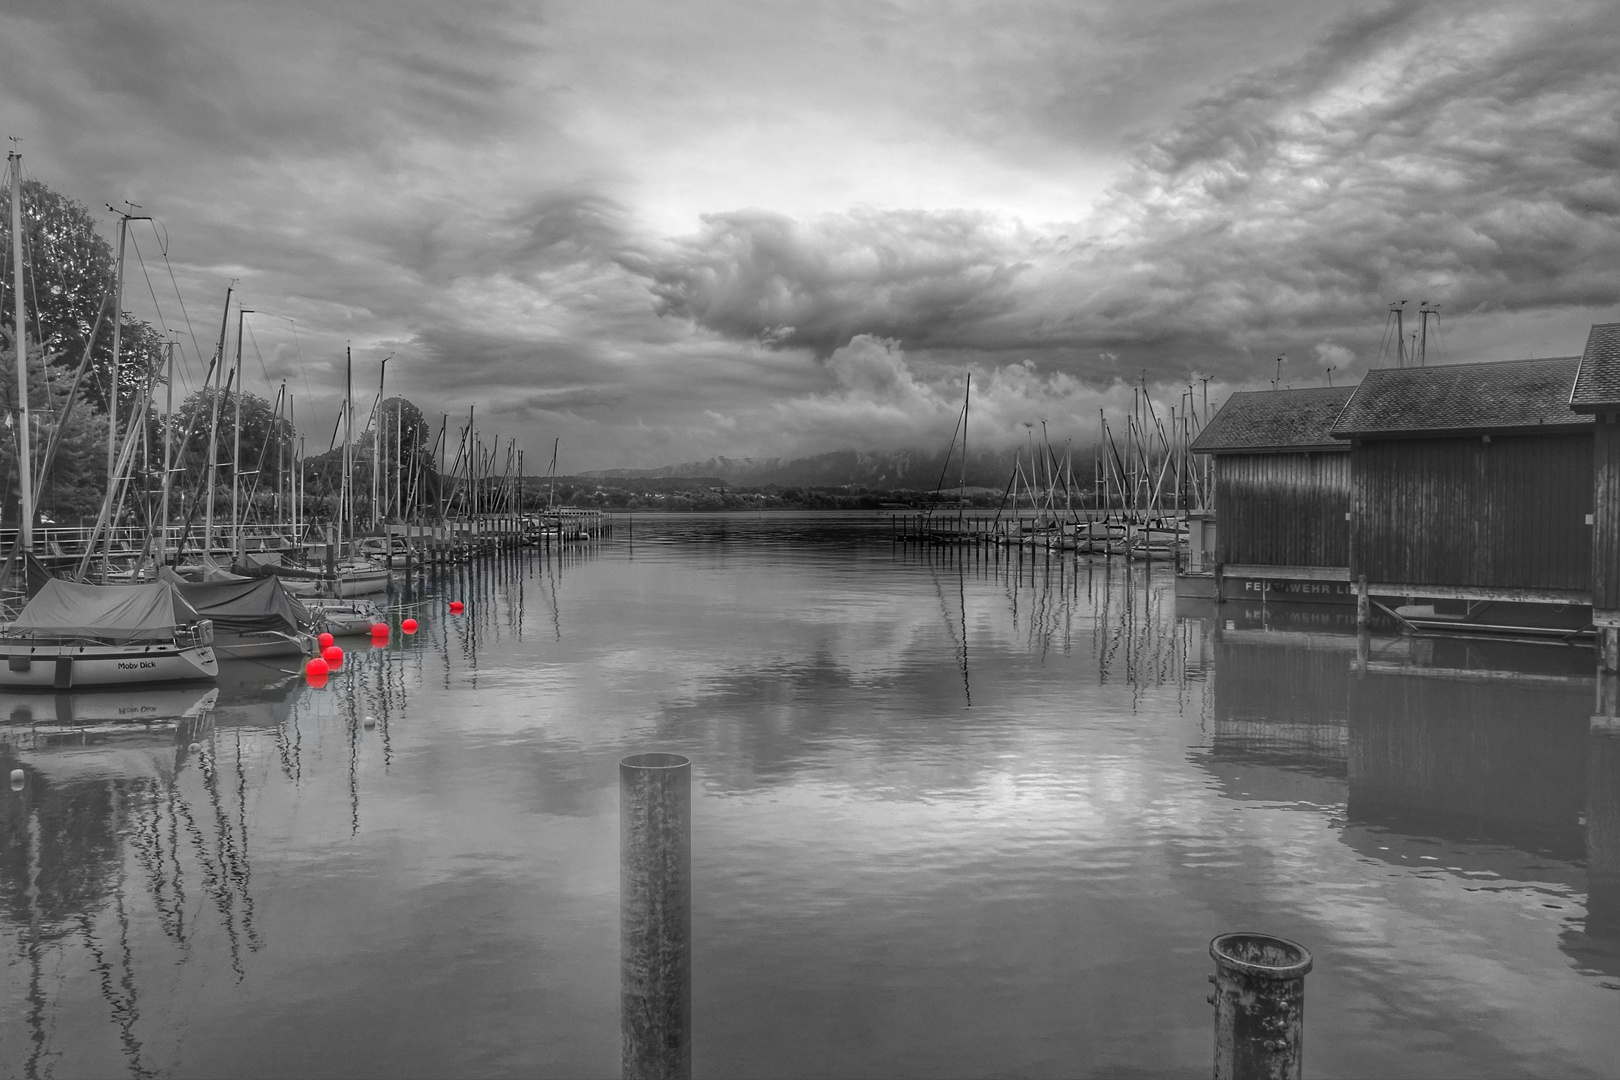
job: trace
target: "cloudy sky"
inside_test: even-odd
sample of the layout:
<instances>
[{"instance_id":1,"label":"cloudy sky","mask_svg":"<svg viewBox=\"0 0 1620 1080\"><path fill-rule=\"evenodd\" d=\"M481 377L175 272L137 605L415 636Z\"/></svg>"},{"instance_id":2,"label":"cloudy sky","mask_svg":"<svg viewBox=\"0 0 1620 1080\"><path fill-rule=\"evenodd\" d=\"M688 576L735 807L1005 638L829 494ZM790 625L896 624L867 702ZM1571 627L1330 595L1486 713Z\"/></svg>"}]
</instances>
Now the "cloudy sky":
<instances>
[{"instance_id":1,"label":"cloudy sky","mask_svg":"<svg viewBox=\"0 0 1620 1080\"><path fill-rule=\"evenodd\" d=\"M0 122L22 141L26 173L95 208L127 198L163 222L171 265L202 353L212 352L225 286L234 277L249 315L249 390L287 378L312 447L329 439L347 344L368 405L384 355L390 384L435 417L476 406L485 439L517 437L531 465L563 439L563 471L731 456L799 455L841 448L944 447L971 370L978 436L1018 437L1029 422L1083 440L1144 376L1164 405L1206 376L1215 396L1282 378L1297 387L1351 379L1377 361L1390 301L1439 304L1443 361L1578 353L1590 322L1620 319L1620 14L1613 3L1461 4L1173 0L1031 3L236 4L207 0L10 0L0 12ZM153 232L136 232L152 286L133 262L126 307L180 333L197 385L201 368Z\"/></svg>"}]
</instances>

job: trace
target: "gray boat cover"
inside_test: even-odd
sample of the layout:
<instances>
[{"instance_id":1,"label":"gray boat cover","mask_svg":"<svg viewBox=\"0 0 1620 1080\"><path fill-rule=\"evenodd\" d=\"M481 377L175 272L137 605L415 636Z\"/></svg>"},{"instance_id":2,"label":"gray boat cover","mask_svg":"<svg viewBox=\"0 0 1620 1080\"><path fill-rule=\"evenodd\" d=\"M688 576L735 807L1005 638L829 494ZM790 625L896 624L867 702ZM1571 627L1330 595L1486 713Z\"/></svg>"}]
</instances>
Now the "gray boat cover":
<instances>
[{"instance_id":1,"label":"gray boat cover","mask_svg":"<svg viewBox=\"0 0 1620 1080\"><path fill-rule=\"evenodd\" d=\"M103 585L76 583L53 578L45 582L38 593L30 600L8 630L31 632L39 636L92 637L119 642L142 639L172 639L174 628L197 621L201 617L173 582L163 580L143 585Z\"/></svg>"},{"instance_id":2,"label":"gray boat cover","mask_svg":"<svg viewBox=\"0 0 1620 1080\"><path fill-rule=\"evenodd\" d=\"M227 581L213 581L201 583L175 582L180 593L202 617L213 620L216 629L249 632L271 630L295 633L310 622L311 616L303 604L274 576Z\"/></svg>"}]
</instances>

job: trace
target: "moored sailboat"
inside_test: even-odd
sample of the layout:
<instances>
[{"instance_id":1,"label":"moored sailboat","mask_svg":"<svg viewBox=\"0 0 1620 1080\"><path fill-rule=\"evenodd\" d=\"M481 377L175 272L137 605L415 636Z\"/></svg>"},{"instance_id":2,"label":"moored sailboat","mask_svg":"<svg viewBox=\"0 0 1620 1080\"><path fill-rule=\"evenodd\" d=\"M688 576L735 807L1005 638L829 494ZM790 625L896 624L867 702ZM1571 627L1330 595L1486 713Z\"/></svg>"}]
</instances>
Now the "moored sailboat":
<instances>
[{"instance_id":1,"label":"moored sailboat","mask_svg":"<svg viewBox=\"0 0 1620 1080\"><path fill-rule=\"evenodd\" d=\"M214 678L219 670L213 647L213 623L199 615L171 580L141 585L91 585L51 579L30 599L15 621L0 627L0 656L7 662L0 670L0 688L48 688L61 689Z\"/></svg>"}]
</instances>

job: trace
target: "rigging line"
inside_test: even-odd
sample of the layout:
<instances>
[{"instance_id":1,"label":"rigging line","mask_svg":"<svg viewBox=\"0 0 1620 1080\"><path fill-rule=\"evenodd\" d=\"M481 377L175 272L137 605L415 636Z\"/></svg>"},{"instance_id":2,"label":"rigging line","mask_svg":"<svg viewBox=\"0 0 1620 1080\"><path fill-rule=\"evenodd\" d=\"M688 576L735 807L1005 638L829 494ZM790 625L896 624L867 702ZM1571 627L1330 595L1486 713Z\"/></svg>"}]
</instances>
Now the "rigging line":
<instances>
[{"instance_id":1,"label":"rigging line","mask_svg":"<svg viewBox=\"0 0 1620 1080\"><path fill-rule=\"evenodd\" d=\"M190 337L193 345L193 349L199 365L203 364L201 349L197 341L193 327L174 273L168 255L167 231L165 226L163 239L160 243L160 250L165 266L173 287ZM158 223L154 220L150 222L154 230L155 237Z\"/></svg>"},{"instance_id":2,"label":"rigging line","mask_svg":"<svg viewBox=\"0 0 1620 1080\"><path fill-rule=\"evenodd\" d=\"M251 323L248 327L248 335L253 346L256 357L260 363L261 371L264 375L267 385L274 385L275 381L271 378L259 347L256 342L256 338Z\"/></svg>"}]
</instances>

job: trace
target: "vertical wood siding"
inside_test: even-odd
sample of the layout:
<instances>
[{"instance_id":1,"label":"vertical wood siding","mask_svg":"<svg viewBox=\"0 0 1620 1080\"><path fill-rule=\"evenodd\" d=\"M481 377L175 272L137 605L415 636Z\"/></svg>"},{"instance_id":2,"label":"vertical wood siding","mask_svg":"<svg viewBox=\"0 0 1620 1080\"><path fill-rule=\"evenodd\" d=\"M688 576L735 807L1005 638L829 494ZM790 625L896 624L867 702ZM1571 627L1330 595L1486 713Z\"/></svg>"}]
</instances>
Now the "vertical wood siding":
<instances>
[{"instance_id":1,"label":"vertical wood siding","mask_svg":"<svg viewBox=\"0 0 1620 1080\"><path fill-rule=\"evenodd\" d=\"M1344 516L1350 508L1351 488L1350 453L1330 452L1221 455L1216 458L1217 558L1218 562L1286 566L1345 567L1349 561L1349 525Z\"/></svg>"},{"instance_id":2,"label":"vertical wood siding","mask_svg":"<svg viewBox=\"0 0 1620 1080\"><path fill-rule=\"evenodd\" d=\"M1594 506L1592 585L1594 608L1610 610L1620 609L1620 416L1599 414L1594 432Z\"/></svg>"},{"instance_id":3,"label":"vertical wood siding","mask_svg":"<svg viewBox=\"0 0 1620 1080\"><path fill-rule=\"evenodd\" d=\"M1583 434L1494 436L1488 444L1479 437L1365 441L1354 450L1352 575L1364 574L1376 582L1507 588L1590 589L1592 580L1592 534L1584 519L1593 509L1593 436Z\"/></svg>"}]
</instances>

